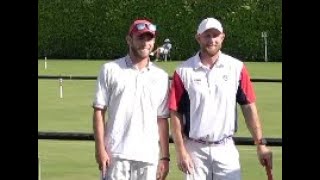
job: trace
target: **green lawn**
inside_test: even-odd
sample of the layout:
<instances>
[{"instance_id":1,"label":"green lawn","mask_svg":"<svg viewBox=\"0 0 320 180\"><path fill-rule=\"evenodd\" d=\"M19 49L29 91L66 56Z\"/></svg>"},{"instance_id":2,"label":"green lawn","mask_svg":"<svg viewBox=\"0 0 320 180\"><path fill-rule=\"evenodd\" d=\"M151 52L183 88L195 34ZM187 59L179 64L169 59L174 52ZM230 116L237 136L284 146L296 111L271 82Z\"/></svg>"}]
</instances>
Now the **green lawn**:
<instances>
[{"instance_id":1,"label":"green lawn","mask_svg":"<svg viewBox=\"0 0 320 180\"><path fill-rule=\"evenodd\" d=\"M45 69L45 61L42 59L38 61L38 75L74 75L72 76L80 75L84 76L85 75L97 75L99 69L101 65L108 61L98 60L61 60L47 59L47 69ZM282 63L276 62L244 62L247 66L251 76L254 78L277 78L282 79ZM174 69L183 61L170 61L166 62L155 62L156 64L165 69L171 77L174 71Z\"/></svg>"},{"instance_id":2,"label":"green lawn","mask_svg":"<svg viewBox=\"0 0 320 180\"><path fill-rule=\"evenodd\" d=\"M45 140L39 140L39 153L41 168L41 173L42 179L47 180L96 180L100 176L94 156L94 145L93 141L67 141ZM253 146L238 146L240 156L242 171L242 180L255 180L266 179L264 168L259 163L257 159L255 147ZM274 179L278 180L282 179L282 147L272 147L273 153L273 169ZM176 165L176 158L173 144L170 144L170 151L171 155L170 170L167 180L182 180L182 174L178 169Z\"/></svg>"},{"instance_id":3,"label":"green lawn","mask_svg":"<svg viewBox=\"0 0 320 180\"><path fill-rule=\"evenodd\" d=\"M67 80L63 81L63 99L60 99L59 92L59 84L58 80L38 80L38 127L39 131L63 131L86 132L92 132L92 127L91 123L92 113L91 105L95 87L94 86L95 81L91 80ZM269 137L281 137L282 125L282 103L281 99L282 95L281 91L282 87L281 83L254 83L257 96L257 103L264 128L265 135ZM239 118L239 127L238 136L248 136L250 135L247 129L246 129L242 115L240 113Z\"/></svg>"},{"instance_id":4,"label":"green lawn","mask_svg":"<svg viewBox=\"0 0 320 180\"><path fill-rule=\"evenodd\" d=\"M63 99L59 99L59 84L58 80L38 80L38 131L43 131L92 132L92 111L91 106L94 90L95 81L91 80L63 80ZM98 179L98 173L93 154L94 146L93 141L67 141L39 140L38 151L42 166L42 179L48 180L52 179L85 180ZM258 108L263 125L264 133L266 137L282 137L282 83L258 83L254 83L256 91ZM47 69L44 69L43 60L38 60L38 75L96 75L104 61L96 61L88 60L80 61L74 60L70 61L52 60L47 60ZM238 146L240 154L243 176L243 180L254 180L266 178L264 170L258 163L254 146ZM281 74L282 63L246 63L249 70L253 78L276 78L281 79L282 73ZM274 171L275 179L282 179L282 147L272 147L274 154ZM182 175L175 166L175 155L172 143L171 148L172 161L168 180L176 180L181 179ZM164 68L169 74L173 74L174 68L181 62L159 62L158 65ZM245 126L242 115L240 115L239 124L239 130L236 135L239 136L248 136L250 135Z\"/></svg>"}]
</instances>

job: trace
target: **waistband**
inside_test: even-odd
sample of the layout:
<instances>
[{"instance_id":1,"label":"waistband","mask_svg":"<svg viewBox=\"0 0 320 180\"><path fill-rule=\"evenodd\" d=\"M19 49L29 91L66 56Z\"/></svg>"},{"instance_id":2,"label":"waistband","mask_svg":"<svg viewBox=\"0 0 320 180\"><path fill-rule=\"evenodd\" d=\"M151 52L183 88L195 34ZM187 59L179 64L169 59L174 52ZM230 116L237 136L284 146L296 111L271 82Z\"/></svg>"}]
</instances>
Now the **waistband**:
<instances>
[{"instance_id":1,"label":"waistband","mask_svg":"<svg viewBox=\"0 0 320 180\"><path fill-rule=\"evenodd\" d=\"M208 145L217 144L221 144L226 142L227 139L228 141L228 139L233 137L234 136L230 135L228 136L227 136L221 139L222 140L214 141L208 141L201 139L195 139L188 137L186 138L189 140L199 143Z\"/></svg>"}]
</instances>

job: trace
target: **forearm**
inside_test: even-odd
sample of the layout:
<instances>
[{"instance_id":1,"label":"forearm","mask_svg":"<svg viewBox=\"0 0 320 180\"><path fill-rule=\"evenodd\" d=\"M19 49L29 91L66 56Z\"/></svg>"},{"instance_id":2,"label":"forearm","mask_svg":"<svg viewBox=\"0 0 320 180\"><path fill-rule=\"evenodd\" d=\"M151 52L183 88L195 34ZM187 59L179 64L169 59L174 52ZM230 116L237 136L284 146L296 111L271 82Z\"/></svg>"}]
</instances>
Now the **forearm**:
<instances>
[{"instance_id":1,"label":"forearm","mask_svg":"<svg viewBox=\"0 0 320 180\"><path fill-rule=\"evenodd\" d=\"M93 127L95 143L95 147L96 151L100 151L105 150L104 140L105 126L105 110L94 109L93 120Z\"/></svg>"},{"instance_id":2,"label":"forearm","mask_svg":"<svg viewBox=\"0 0 320 180\"><path fill-rule=\"evenodd\" d=\"M171 111L170 113L171 117L170 123L171 121L171 126L172 138L173 138L176 149L176 151L180 154L186 151L185 149L183 137L182 133L183 131L182 123L182 115L175 111Z\"/></svg>"},{"instance_id":3,"label":"forearm","mask_svg":"<svg viewBox=\"0 0 320 180\"><path fill-rule=\"evenodd\" d=\"M259 140L264 137L263 136L262 128L259 116L258 115L257 109L255 103L251 103L251 104L241 106L242 110L245 120L247 126L254 140L255 141Z\"/></svg>"},{"instance_id":4,"label":"forearm","mask_svg":"<svg viewBox=\"0 0 320 180\"><path fill-rule=\"evenodd\" d=\"M161 157L170 157L169 148L169 128L168 119L166 118L158 118L158 128L160 140L160 145Z\"/></svg>"},{"instance_id":5,"label":"forearm","mask_svg":"<svg viewBox=\"0 0 320 180\"><path fill-rule=\"evenodd\" d=\"M244 115L246 122L248 128L253 138L255 143L257 146L257 153L259 161L262 166L267 166L272 169L272 154L271 150L267 148L265 142L262 141L263 136L262 131L262 126L260 121L255 103L250 103L252 104L240 106L242 107L242 111Z\"/></svg>"}]
</instances>

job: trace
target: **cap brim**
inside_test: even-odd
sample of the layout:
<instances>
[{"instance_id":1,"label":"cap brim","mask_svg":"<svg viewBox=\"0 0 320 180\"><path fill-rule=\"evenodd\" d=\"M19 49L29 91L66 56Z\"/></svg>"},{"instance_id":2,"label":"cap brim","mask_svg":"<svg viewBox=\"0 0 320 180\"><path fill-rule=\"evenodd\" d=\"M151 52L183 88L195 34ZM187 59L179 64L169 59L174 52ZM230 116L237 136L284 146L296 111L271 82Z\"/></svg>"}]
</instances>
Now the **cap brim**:
<instances>
[{"instance_id":1,"label":"cap brim","mask_svg":"<svg viewBox=\"0 0 320 180\"><path fill-rule=\"evenodd\" d=\"M142 30L144 31L135 31L131 33L137 36L139 36L143 34L152 34L150 35L155 36L155 32L150 31L146 30Z\"/></svg>"}]
</instances>

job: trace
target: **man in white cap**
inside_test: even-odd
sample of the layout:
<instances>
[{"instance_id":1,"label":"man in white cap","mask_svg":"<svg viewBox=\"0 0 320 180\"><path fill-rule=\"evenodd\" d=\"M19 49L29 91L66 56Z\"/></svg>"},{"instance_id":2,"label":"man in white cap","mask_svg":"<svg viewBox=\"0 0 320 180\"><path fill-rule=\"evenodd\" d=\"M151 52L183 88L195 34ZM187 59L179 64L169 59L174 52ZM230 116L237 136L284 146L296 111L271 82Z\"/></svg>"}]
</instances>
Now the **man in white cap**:
<instances>
[{"instance_id":1,"label":"man in white cap","mask_svg":"<svg viewBox=\"0 0 320 180\"><path fill-rule=\"evenodd\" d=\"M95 148L96 160L101 173L101 179L106 180L164 180L168 174L170 157L169 152L169 128L168 124L169 110L167 104L169 88L169 84L168 74L163 70L154 65L149 58L149 54L153 50L156 36L156 26L150 21L146 19L137 19L132 24L129 29L126 39L128 45L129 51L126 56L104 64L101 69L96 84L96 89L93 104L93 125L95 141Z\"/></svg>"},{"instance_id":2,"label":"man in white cap","mask_svg":"<svg viewBox=\"0 0 320 180\"><path fill-rule=\"evenodd\" d=\"M171 117L171 128L172 134L175 144L177 156L177 164L180 170L185 173L185 180L241 180L241 175L239 157L239 153L232 138L237 129L237 103L240 105L248 128L254 140L254 143L257 147L258 158L262 166L266 166L272 169L272 154L270 149L266 145L266 141L263 137L261 124L255 102L256 98L253 86L248 71L243 62L220 51L225 36L222 25L217 19L211 17L203 20L198 27L195 37L200 46L200 50L192 57L183 62L174 72L169 97L169 106Z\"/></svg>"}]
</instances>

